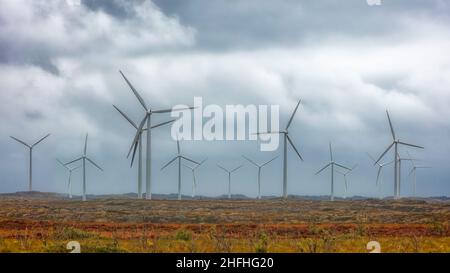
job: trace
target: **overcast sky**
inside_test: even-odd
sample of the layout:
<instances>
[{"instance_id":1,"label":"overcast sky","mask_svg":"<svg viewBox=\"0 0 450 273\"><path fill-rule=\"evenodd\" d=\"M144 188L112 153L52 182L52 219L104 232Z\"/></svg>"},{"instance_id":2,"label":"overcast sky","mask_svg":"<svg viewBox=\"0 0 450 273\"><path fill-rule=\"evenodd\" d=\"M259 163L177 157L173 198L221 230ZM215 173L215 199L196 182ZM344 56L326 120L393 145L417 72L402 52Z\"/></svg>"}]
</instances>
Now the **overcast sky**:
<instances>
[{"instance_id":1,"label":"overcast sky","mask_svg":"<svg viewBox=\"0 0 450 273\"><path fill-rule=\"evenodd\" d=\"M425 146L426 150L400 149L402 156L408 151L415 157L426 160L417 164L433 167L417 172L417 192L424 196L450 195L450 114L450 2L443 0L385 0L381 6L368 6L365 0L279 1L248 0L244 1L156 0L152 1L82 0L80 6L68 5L66 0L1 0L0 16L0 193L27 190L28 153L24 147L10 139L10 134L31 143L48 133L53 134L34 150L34 188L40 191L65 192L66 173L54 160L70 161L81 154L85 134L89 131L88 155L105 169L104 174L88 166L88 194L136 192L136 169L130 169L126 155L135 130L113 109L112 104L118 105L137 122L143 117L143 110L117 71L121 69L153 108L166 108L178 104L193 104L193 96L202 96L205 104L273 104L281 106L281 127L284 127L298 99L304 99L291 127L291 135L306 161L301 162L289 148L288 190L290 194L309 195L329 195L330 174L314 175L328 160L328 141L333 142L336 161L349 166L359 163L359 168L349 178L351 195L377 196L375 182L376 172L365 152L379 156L392 141L385 112L389 108L397 135L405 141ZM215 196L227 193L227 178L215 163L231 168L243 164L242 153L262 163L282 151L261 153L256 142L214 142L184 141L181 147L185 154L199 161L208 157L207 164L199 169L199 194ZM159 170L176 152L176 144L170 137L170 126L154 130L153 163L154 193L173 193L177 191L176 166ZM256 196L256 169L247 163L232 179L232 192ZM281 159L263 170L262 195L281 195ZM411 195L410 164L404 163L402 194ZM390 196L393 191L393 169L385 169L383 193ZM190 171L183 169L183 194L190 194L191 184ZM81 174L74 175L74 193L81 192ZM336 184L336 195L343 195L344 181L338 176ZM170 114L156 116L155 122L169 120ZM394 157L390 153L385 161Z\"/></svg>"}]
</instances>

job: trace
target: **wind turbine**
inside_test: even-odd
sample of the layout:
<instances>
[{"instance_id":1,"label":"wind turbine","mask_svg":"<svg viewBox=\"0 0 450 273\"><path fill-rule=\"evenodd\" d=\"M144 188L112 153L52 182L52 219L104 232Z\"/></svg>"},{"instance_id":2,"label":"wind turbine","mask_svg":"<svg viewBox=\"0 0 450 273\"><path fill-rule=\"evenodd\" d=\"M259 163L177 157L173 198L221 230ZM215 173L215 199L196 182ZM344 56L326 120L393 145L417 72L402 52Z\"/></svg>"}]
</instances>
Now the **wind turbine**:
<instances>
[{"instance_id":1,"label":"wind turbine","mask_svg":"<svg viewBox=\"0 0 450 273\"><path fill-rule=\"evenodd\" d=\"M316 175L320 174L320 173L326 169L331 166L331 198L330 196L331 201L334 201L334 167L337 166L348 171L351 171L351 169L347 167L337 163L334 161L331 143L329 143L330 157L330 162L317 172Z\"/></svg>"},{"instance_id":2,"label":"wind turbine","mask_svg":"<svg viewBox=\"0 0 450 273\"><path fill-rule=\"evenodd\" d=\"M376 161L374 165L378 163L391 148L394 147L394 198L399 198L400 192L398 180L398 145L402 145L417 148L424 149L424 147L407 143L402 141L397 138L390 118L389 113L387 110L386 112L389 123L390 128L393 139L393 141L383 153Z\"/></svg>"},{"instance_id":3,"label":"wind turbine","mask_svg":"<svg viewBox=\"0 0 450 273\"><path fill-rule=\"evenodd\" d=\"M351 169L352 170L348 170L345 172L343 172L339 170L336 170L337 172L343 176L344 180L344 184L345 190L344 199L348 198L347 197L348 189L348 184L347 175L348 175L354 170L355 170L358 165L354 165Z\"/></svg>"},{"instance_id":4,"label":"wind turbine","mask_svg":"<svg viewBox=\"0 0 450 273\"><path fill-rule=\"evenodd\" d=\"M374 163L376 165L378 165L378 169L376 181L376 184L378 188L379 193L379 197L380 199L382 198L381 194L382 194L381 188L382 182L378 180L382 179L382 171L384 167L384 166L389 165L393 163L393 161L385 163L377 163L375 159L368 153L367 154Z\"/></svg>"},{"instance_id":5,"label":"wind turbine","mask_svg":"<svg viewBox=\"0 0 450 273\"><path fill-rule=\"evenodd\" d=\"M432 167L426 166L419 166L415 165L414 160L410 161L412 162L413 167L410 172L409 175L409 176L413 175L413 197L416 197L416 170L419 169L428 169ZM409 157L412 157L409 154L408 152Z\"/></svg>"},{"instance_id":6,"label":"wind turbine","mask_svg":"<svg viewBox=\"0 0 450 273\"><path fill-rule=\"evenodd\" d=\"M20 143L24 145L29 148L29 190L31 193L32 189L32 156L33 148L43 141L45 139L51 135L49 134L48 134L36 142L34 144L30 145L19 139L12 136L10 136L11 138Z\"/></svg>"},{"instance_id":7,"label":"wind turbine","mask_svg":"<svg viewBox=\"0 0 450 273\"><path fill-rule=\"evenodd\" d=\"M401 174L402 174L401 170L402 162L404 161L408 161L412 162L413 159L411 158L402 158L399 153L398 156L398 191L399 197L401 194Z\"/></svg>"},{"instance_id":8,"label":"wind turbine","mask_svg":"<svg viewBox=\"0 0 450 273\"><path fill-rule=\"evenodd\" d=\"M231 174L235 172L244 166L242 165L241 165L231 170L229 170L225 168L218 164L216 165L228 174L228 199L231 199Z\"/></svg>"},{"instance_id":9,"label":"wind turbine","mask_svg":"<svg viewBox=\"0 0 450 273\"><path fill-rule=\"evenodd\" d=\"M87 148L88 134L86 134L85 143L84 147L83 154L81 157L69 162L63 165L67 166L73 163L77 162L81 160L82 161L83 179L83 190L82 201L86 201L86 160L100 170L102 171L104 170L100 167L92 160L88 157L87 156Z\"/></svg>"},{"instance_id":10,"label":"wind turbine","mask_svg":"<svg viewBox=\"0 0 450 273\"><path fill-rule=\"evenodd\" d=\"M170 113L174 110L173 109L155 110L148 107L143 99L137 91L121 71L119 71L122 76L144 109L145 111L145 116L138 127L135 137L129 151L128 156L130 155L132 150L134 150L132 158L131 165L133 164L135 154L139 141L140 135L145 123L147 124L147 134L146 157L146 199L151 199L152 190L151 189L151 133L152 129L162 126L172 122L162 123L157 126L152 126L152 122L151 122L153 114ZM190 108L176 109L176 111L195 109L192 107L188 107Z\"/></svg>"},{"instance_id":11,"label":"wind turbine","mask_svg":"<svg viewBox=\"0 0 450 273\"><path fill-rule=\"evenodd\" d=\"M192 190L192 198L195 198L197 185L196 178L196 173L195 173L198 168L203 165L204 161L205 163L207 159L204 159L204 160L194 167L184 164L182 165L191 170L193 179Z\"/></svg>"},{"instance_id":12,"label":"wind turbine","mask_svg":"<svg viewBox=\"0 0 450 273\"><path fill-rule=\"evenodd\" d=\"M75 168L70 168L68 167L64 164L58 159L57 158L57 162L62 166L69 172L68 179L68 194L70 199L72 199L72 184L71 182L72 172L80 168L81 168L81 166L73 167Z\"/></svg>"},{"instance_id":13,"label":"wind turbine","mask_svg":"<svg viewBox=\"0 0 450 273\"><path fill-rule=\"evenodd\" d=\"M178 200L181 200L181 167L182 165L181 160L183 159L187 161L191 162L195 164L199 165L201 164L197 162L182 155L181 152L179 140L177 138L177 150L178 152L176 156L160 169L163 170L176 160L178 160Z\"/></svg>"},{"instance_id":14,"label":"wind turbine","mask_svg":"<svg viewBox=\"0 0 450 273\"><path fill-rule=\"evenodd\" d=\"M253 161L247 157L245 156L241 156L248 161L256 167L258 168L258 181L257 179L258 187L258 192L257 199L261 199L261 169L265 166L272 162L273 161L278 158L278 156L262 164L258 164Z\"/></svg>"},{"instance_id":15,"label":"wind turbine","mask_svg":"<svg viewBox=\"0 0 450 273\"><path fill-rule=\"evenodd\" d=\"M258 132L257 135L272 134L282 134L283 136L283 198L286 199L288 195L287 192L287 142L290 142L289 143L296 153L299 158L303 161L303 159L301 155L298 151L289 135L289 134L288 130L299 107L301 102L301 100L299 100L298 104L297 104L293 113L292 114L284 131L278 131Z\"/></svg>"},{"instance_id":16,"label":"wind turbine","mask_svg":"<svg viewBox=\"0 0 450 273\"><path fill-rule=\"evenodd\" d=\"M138 152L138 175L137 179L138 189L138 198L141 199L143 198L142 189L142 135L146 130L147 132L147 128L142 128L139 130L138 126L121 110L116 106L114 105L112 106L136 129L139 134L137 146ZM168 124L175 121L176 120L171 120L171 121L158 124L152 127L152 129Z\"/></svg>"}]
</instances>

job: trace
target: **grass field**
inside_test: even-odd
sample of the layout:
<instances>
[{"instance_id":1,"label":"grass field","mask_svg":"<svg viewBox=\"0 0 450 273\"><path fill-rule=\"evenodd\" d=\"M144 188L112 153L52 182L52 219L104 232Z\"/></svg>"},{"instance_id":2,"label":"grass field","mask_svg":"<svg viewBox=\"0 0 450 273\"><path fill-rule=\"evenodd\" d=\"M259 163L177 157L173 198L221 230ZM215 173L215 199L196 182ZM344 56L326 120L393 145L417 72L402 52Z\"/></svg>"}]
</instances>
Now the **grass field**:
<instances>
[{"instance_id":1,"label":"grass field","mask_svg":"<svg viewBox=\"0 0 450 273\"><path fill-rule=\"evenodd\" d=\"M66 248L68 241L79 241L82 252L300 252L368 252L365 245L370 241L379 241L382 252L450 252L450 202L431 200L363 200L345 201L271 200L192 200L188 201L160 200L152 201L114 198L84 202L56 198L0 196L0 252L69 252Z\"/></svg>"}]
</instances>

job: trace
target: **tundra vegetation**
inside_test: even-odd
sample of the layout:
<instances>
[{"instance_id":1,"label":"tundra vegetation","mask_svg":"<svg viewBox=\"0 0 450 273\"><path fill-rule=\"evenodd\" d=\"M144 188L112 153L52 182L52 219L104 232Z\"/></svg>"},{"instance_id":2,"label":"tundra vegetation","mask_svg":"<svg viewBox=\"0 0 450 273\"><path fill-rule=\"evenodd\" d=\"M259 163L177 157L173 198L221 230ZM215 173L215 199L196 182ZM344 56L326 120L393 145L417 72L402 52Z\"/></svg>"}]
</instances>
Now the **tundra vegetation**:
<instances>
[{"instance_id":1,"label":"tundra vegetation","mask_svg":"<svg viewBox=\"0 0 450 273\"><path fill-rule=\"evenodd\" d=\"M430 199L414 200L410 199L394 200L339 200L334 202L314 200L291 199L284 201L278 199L248 200L188 200L184 201L168 200L138 200L127 198L94 199L87 202L53 197L46 198L42 193L39 197L10 195L0 196L0 252L69 252L66 247L69 241L79 241L82 252L141 252L150 253L183 252L299 252L303 253L336 252L368 252L365 245L370 241L379 241L382 252L450 252L450 202Z\"/></svg>"}]
</instances>

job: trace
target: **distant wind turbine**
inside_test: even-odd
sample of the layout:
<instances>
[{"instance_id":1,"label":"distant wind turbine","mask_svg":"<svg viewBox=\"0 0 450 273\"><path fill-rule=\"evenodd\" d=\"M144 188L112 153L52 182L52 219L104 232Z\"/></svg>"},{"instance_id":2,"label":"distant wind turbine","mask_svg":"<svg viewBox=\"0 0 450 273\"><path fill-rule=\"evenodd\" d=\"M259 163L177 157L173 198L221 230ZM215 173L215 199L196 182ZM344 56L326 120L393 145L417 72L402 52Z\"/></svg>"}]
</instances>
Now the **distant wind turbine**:
<instances>
[{"instance_id":1,"label":"distant wind turbine","mask_svg":"<svg viewBox=\"0 0 450 273\"><path fill-rule=\"evenodd\" d=\"M72 172L76 170L81 168L81 166L77 166L73 168L70 168L68 167L58 159L57 158L57 162L68 171L69 175L68 176L68 185L67 183L68 191L68 195L71 200L72 198L72 184L71 182Z\"/></svg>"},{"instance_id":2,"label":"distant wind turbine","mask_svg":"<svg viewBox=\"0 0 450 273\"><path fill-rule=\"evenodd\" d=\"M388 147L375 162L375 164L374 165L378 163L391 148L394 147L394 198L399 198L400 194L400 187L398 181L398 162L399 164L398 157L398 145L402 145L421 149L424 149L424 147L412 144L407 143L399 140L396 136L388 111L386 111L387 116L391 132L393 139L393 141Z\"/></svg>"},{"instance_id":3,"label":"distant wind turbine","mask_svg":"<svg viewBox=\"0 0 450 273\"><path fill-rule=\"evenodd\" d=\"M398 154L398 195L401 196L401 178L402 170L401 172L402 163L403 161L407 161L411 162L414 160L411 158L404 158L399 155L401 154Z\"/></svg>"},{"instance_id":4,"label":"distant wind turbine","mask_svg":"<svg viewBox=\"0 0 450 273\"><path fill-rule=\"evenodd\" d=\"M182 162L181 164L182 159L191 162L195 164L199 165L201 164L197 162L182 155L181 152L179 140L177 138L177 155L165 165L160 169L163 170L175 161L177 160L178 162L178 200L181 200L181 170Z\"/></svg>"},{"instance_id":5,"label":"distant wind turbine","mask_svg":"<svg viewBox=\"0 0 450 273\"><path fill-rule=\"evenodd\" d=\"M335 170L344 177L344 186L345 190L344 199L348 198L347 197L348 191L348 183L347 176L356 169L358 165L354 165L351 169L352 170L348 170L345 172L343 172L339 170Z\"/></svg>"},{"instance_id":6,"label":"distant wind turbine","mask_svg":"<svg viewBox=\"0 0 450 273\"><path fill-rule=\"evenodd\" d=\"M351 171L351 169L347 167L337 163L334 161L331 143L329 144L330 156L330 162L317 172L316 175L320 174L323 171L329 167L331 167L331 193L330 197L331 201L334 201L334 176L335 166L339 167L348 171Z\"/></svg>"},{"instance_id":7,"label":"distant wind turbine","mask_svg":"<svg viewBox=\"0 0 450 273\"><path fill-rule=\"evenodd\" d=\"M379 197L381 200L382 196L382 187L381 189L382 183L382 171L384 167L393 163L393 161L385 163L377 163L375 159L368 153L367 154L374 164L378 165L378 169L376 181L376 186L378 187Z\"/></svg>"},{"instance_id":8,"label":"distant wind turbine","mask_svg":"<svg viewBox=\"0 0 450 273\"><path fill-rule=\"evenodd\" d=\"M125 76L121 71L119 71L122 76L144 109L145 111L145 115L138 127L135 137L129 151L128 156L130 155L132 150L134 150L132 158L131 165L133 164L135 153L138 146L140 136L146 122L148 130L147 131L146 158L146 199L151 199L152 190L151 187L152 186L151 181L151 133L153 128L159 127L172 122L162 123L157 126L152 126L152 114L171 113L175 109L154 110L148 107L143 99L134 87ZM190 108L177 109L174 111L188 110L194 109L194 107L188 107Z\"/></svg>"},{"instance_id":9,"label":"distant wind turbine","mask_svg":"<svg viewBox=\"0 0 450 273\"><path fill-rule=\"evenodd\" d=\"M296 153L299 158L303 161L303 159L301 155L295 146L291 138L290 138L288 130L300 105L301 101L301 99L296 106L294 111L292 114L284 131L274 131L262 132L258 132L257 135L278 134L282 134L284 139L283 144L283 198L286 199L288 195L287 188L287 142L290 142L289 143Z\"/></svg>"},{"instance_id":10,"label":"distant wind turbine","mask_svg":"<svg viewBox=\"0 0 450 273\"><path fill-rule=\"evenodd\" d=\"M231 174L235 172L244 166L242 165L241 165L231 170L229 170L225 168L218 164L217 165L217 166L228 174L228 199L231 199Z\"/></svg>"},{"instance_id":11,"label":"distant wind turbine","mask_svg":"<svg viewBox=\"0 0 450 273\"><path fill-rule=\"evenodd\" d=\"M10 136L11 138L20 143L24 145L29 148L29 189L30 193L33 189L32 184L32 156L33 148L43 141L45 139L51 135L49 134L48 134L36 142L34 144L30 145L19 139L12 136Z\"/></svg>"},{"instance_id":12,"label":"distant wind turbine","mask_svg":"<svg viewBox=\"0 0 450 273\"><path fill-rule=\"evenodd\" d=\"M143 198L142 189L142 135L146 130L147 132L147 128L142 128L138 131L139 129L137 125L121 110L116 106L114 105L112 106L136 129L139 134L137 145L138 153L138 175L137 179L138 189L138 198L141 199ZM176 120L172 120L170 121L161 123L154 126L152 126L152 129L171 123L175 121Z\"/></svg>"},{"instance_id":13,"label":"distant wind turbine","mask_svg":"<svg viewBox=\"0 0 450 273\"><path fill-rule=\"evenodd\" d=\"M416 197L416 170L419 169L429 169L432 167L426 166L419 166L415 165L415 164L414 160L410 161L412 162L413 167L410 172L409 175L410 177L412 174L413 188L413 197ZM412 157L409 154L408 152L409 157Z\"/></svg>"},{"instance_id":14,"label":"distant wind turbine","mask_svg":"<svg viewBox=\"0 0 450 273\"><path fill-rule=\"evenodd\" d=\"M196 170L205 163L207 159L206 159L202 161L197 165L193 167L185 164L182 165L191 170L192 174L193 181L192 186L192 198L195 198L197 186L196 175Z\"/></svg>"},{"instance_id":15,"label":"distant wind turbine","mask_svg":"<svg viewBox=\"0 0 450 273\"><path fill-rule=\"evenodd\" d=\"M87 150L88 134L86 134L85 143L84 147L83 154L81 157L69 162L63 165L67 166L72 164L81 160L82 161L83 181L83 190L82 201L86 201L86 160L100 170L102 171L104 170L100 167L92 160L88 157L87 156Z\"/></svg>"},{"instance_id":16,"label":"distant wind turbine","mask_svg":"<svg viewBox=\"0 0 450 273\"><path fill-rule=\"evenodd\" d=\"M278 158L278 156L262 164L258 164L254 162L254 161L249 158L245 156L241 156L248 161L256 167L258 168L258 180L257 178L258 190L257 199L261 199L261 169L265 166L269 164L274 161L274 160Z\"/></svg>"}]
</instances>

